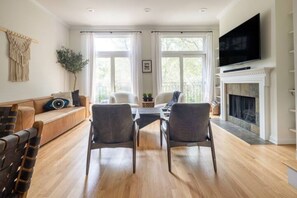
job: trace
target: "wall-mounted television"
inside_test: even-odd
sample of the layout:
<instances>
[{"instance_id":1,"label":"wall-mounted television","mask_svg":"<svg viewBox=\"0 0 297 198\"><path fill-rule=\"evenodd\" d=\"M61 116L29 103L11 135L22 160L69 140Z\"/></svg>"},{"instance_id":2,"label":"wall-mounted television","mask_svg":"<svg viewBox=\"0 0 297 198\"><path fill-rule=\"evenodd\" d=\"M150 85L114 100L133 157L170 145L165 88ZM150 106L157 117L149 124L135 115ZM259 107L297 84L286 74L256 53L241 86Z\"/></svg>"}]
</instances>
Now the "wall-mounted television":
<instances>
[{"instance_id":1,"label":"wall-mounted television","mask_svg":"<svg viewBox=\"0 0 297 198\"><path fill-rule=\"evenodd\" d=\"M238 63L241 63L257 59L261 59L261 52L260 29L260 14L258 14L243 23L219 38L219 66L226 66Z\"/></svg>"}]
</instances>

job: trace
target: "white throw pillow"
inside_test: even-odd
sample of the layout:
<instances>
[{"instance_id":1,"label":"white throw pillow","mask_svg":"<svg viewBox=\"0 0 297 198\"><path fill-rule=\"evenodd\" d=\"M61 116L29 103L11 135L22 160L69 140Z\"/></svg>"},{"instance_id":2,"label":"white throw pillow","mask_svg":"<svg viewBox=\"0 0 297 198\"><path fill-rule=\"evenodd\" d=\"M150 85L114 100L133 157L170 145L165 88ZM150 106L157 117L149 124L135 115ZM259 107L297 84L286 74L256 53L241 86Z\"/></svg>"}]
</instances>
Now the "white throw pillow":
<instances>
[{"instance_id":1,"label":"white throw pillow","mask_svg":"<svg viewBox=\"0 0 297 198\"><path fill-rule=\"evenodd\" d=\"M68 107L72 107L73 105L72 93L70 92L58 92L60 93L55 93L51 95L55 98L63 98L69 100L69 102Z\"/></svg>"}]
</instances>

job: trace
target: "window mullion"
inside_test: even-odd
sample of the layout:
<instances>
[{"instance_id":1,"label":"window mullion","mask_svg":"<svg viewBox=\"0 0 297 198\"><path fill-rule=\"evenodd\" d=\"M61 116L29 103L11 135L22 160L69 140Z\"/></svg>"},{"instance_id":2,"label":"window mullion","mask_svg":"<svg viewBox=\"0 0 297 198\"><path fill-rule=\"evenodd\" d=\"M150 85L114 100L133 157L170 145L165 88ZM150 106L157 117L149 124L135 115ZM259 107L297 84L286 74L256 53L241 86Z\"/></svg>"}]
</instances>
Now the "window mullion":
<instances>
[{"instance_id":1,"label":"window mullion","mask_svg":"<svg viewBox=\"0 0 297 198\"><path fill-rule=\"evenodd\" d=\"M111 56L111 88L112 92L116 92L115 85L115 57Z\"/></svg>"},{"instance_id":2,"label":"window mullion","mask_svg":"<svg viewBox=\"0 0 297 198\"><path fill-rule=\"evenodd\" d=\"M180 91L183 92L183 83L184 85L183 80L184 82L183 78L184 80L183 71L183 56L179 56L180 66Z\"/></svg>"}]
</instances>

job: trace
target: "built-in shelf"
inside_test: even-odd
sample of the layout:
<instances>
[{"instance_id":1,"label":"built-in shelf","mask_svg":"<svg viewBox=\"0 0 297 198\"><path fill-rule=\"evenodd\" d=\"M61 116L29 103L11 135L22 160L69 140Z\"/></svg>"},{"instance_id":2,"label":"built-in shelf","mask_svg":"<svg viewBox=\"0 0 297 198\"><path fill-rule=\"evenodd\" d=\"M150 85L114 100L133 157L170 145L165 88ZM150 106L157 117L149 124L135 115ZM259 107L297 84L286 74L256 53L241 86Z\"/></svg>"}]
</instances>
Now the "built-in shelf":
<instances>
[{"instance_id":1,"label":"built-in shelf","mask_svg":"<svg viewBox=\"0 0 297 198\"><path fill-rule=\"evenodd\" d=\"M290 50L289 53L292 54L294 53L294 50Z\"/></svg>"},{"instance_id":2,"label":"built-in shelf","mask_svg":"<svg viewBox=\"0 0 297 198\"><path fill-rule=\"evenodd\" d=\"M221 98L221 96L216 96L217 98Z\"/></svg>"},{"instance_id":3,"label":"built-in shelf","mask_svg":"<svg viewBox=\"0 0 297 198\"><path fill-rule=\"evenodd\" d=\"M220 89L220 86L216 86L217 89Z\"/></svg>"},{"instance_id":4,"label":"built-in shelf","mask_svg":"<svg viewBox=\"0 0 297 198\"><path fill-rule=\"evenodd\" d=\"M295 114L296 110L297 109L291 109L288 111L293 112L294 112Z\"/></svg>"},{"instance_id":5,"label":"built-in shelf","mask_svg":"<svg viewBox=\"0 0 297 198\"><path fill-rule=\"evenodd\" d=\"M291 73L294 73L296 71L293 69L288 71Z\"/></svg>"},{"instance_id":6,"label":"built-in shelf","mask_svg":"<svg viewBox=\"0 0 297 198\"><path fill-rule=\"evenodd\" d=\"M289 129L289 131L292 131L290 132L296 133L296 129Z\"/></svg>"},{"instance_id":7,"label":"built-in shelf","mask_svg":"<svg viewBox=\"0 0 297 198\"><path fill-rule=\"evenodd\" d=\"M295 93L295 89L290 89L289 92L294 93Z\"/></svg>"},{"instance_id":8,"label":"built-in shelf","mask_svg":"<svg viewBox=\"0 0 297 198\"><path fill-rule=\"evenodd\" d=\"M294 31L293 30L288 33L290 34L294 34Z\"/></svg>"}]
</instances>

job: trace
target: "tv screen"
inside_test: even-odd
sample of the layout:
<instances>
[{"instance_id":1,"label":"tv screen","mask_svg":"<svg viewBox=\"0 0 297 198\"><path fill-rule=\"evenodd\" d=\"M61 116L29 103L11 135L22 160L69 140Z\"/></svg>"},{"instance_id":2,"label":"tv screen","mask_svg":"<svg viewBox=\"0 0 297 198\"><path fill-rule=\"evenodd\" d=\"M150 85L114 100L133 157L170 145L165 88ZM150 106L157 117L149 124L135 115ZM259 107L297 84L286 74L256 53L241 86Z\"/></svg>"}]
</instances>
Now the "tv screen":
<instances>
[{"instance_id":1,"label":"tv screen","mask_svg":"<svg viewBox=\"0 0 297 198\"><path fill-rule=\"evenodd\" d=\"M225 66L237 63L240 63L248 61L257 59L261 59L260 34L260 14L258 14L253 17L240 25L219 38L219 66Z\"/></svg>"}]
</instances>

